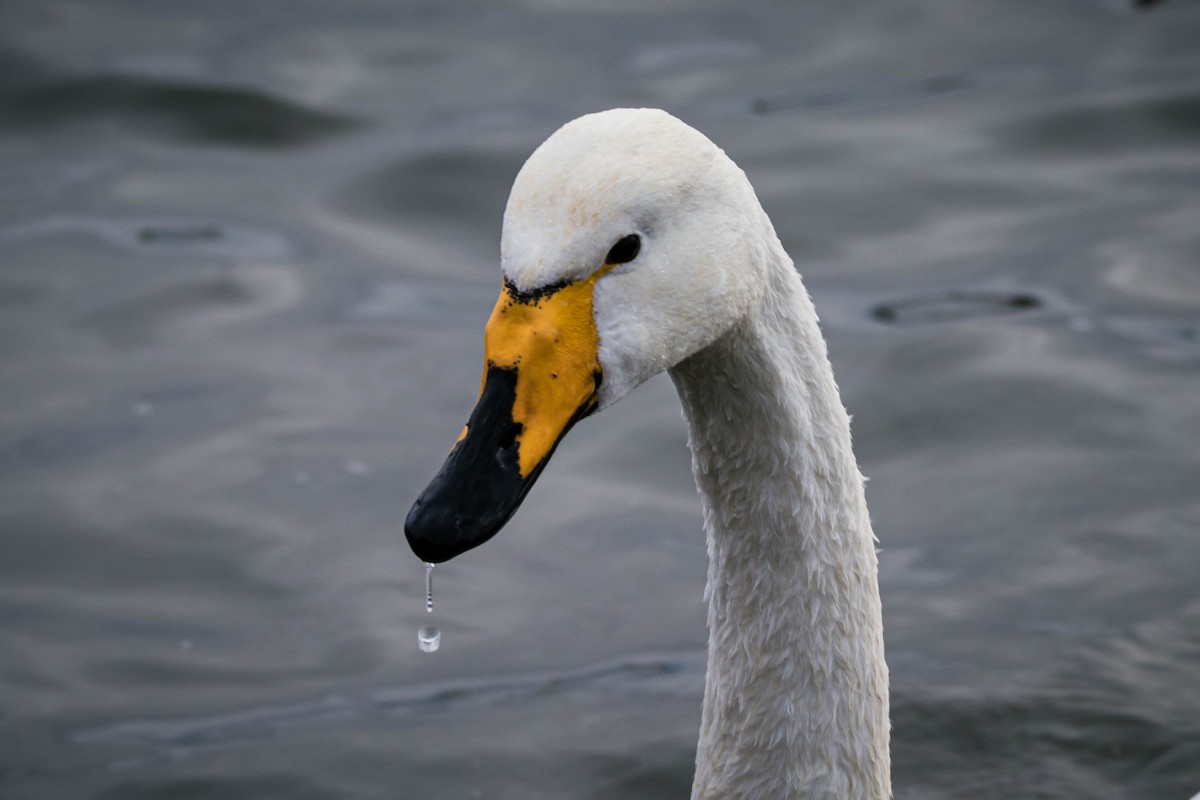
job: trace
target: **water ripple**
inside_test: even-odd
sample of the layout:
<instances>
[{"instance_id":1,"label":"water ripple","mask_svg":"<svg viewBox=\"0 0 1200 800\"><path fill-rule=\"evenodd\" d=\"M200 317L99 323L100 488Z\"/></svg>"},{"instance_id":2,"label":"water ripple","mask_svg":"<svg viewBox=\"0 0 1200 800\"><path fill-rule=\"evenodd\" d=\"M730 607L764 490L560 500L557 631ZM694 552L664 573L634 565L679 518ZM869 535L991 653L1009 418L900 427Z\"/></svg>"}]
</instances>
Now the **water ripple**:
<instances>
[{"instance_id":1,"label":"water ripple","mask_svg":"<svg viewBox=\"0 0 1200 800\"><path fill-rule=\"evenodd\" d=\"M361 122L346 116L313 109L248 88L185 83L137 76L103 75L92 77L62 79L0 96L0 126L21 129L48 129L79 125L84 122L112 120L145 136L177 143L273 149L303 145L353 129Z\"/></svg>"},{"instance_id":2,"label":"water ripple","mask_svg":"<svg viewBox=\"0 0 1200 800\"><path fill-rule=\"evenodd\" d=\"M189 758L207 750L286 735L295 730L376 717L400 716L419 711L515 703L549 695L583 695L610 699L616 694L660 697L701 696L705 670L703 653L690 656L648 656L618 661L583 670L548 674L525 675L505 680L381 688L373 690L332 693L315 699L204 716L165 720L138 720L114 723L75 731L65 737L73 744L126 746L141 752L114 764L112 768L137 768Z\"/></svg>"}]
</instances>

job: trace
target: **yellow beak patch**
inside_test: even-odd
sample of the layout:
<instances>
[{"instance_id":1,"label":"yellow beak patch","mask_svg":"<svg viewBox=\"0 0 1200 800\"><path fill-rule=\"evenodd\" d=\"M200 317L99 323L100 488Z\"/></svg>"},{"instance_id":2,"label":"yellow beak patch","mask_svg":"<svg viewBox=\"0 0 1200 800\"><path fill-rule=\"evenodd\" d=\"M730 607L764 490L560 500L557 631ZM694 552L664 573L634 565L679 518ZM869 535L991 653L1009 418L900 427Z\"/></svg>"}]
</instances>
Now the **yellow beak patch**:
<instances>
[{"instance_id":1,"label":"yellow beak patch","mask_svg":"<svg viewBox=\"0 0 1200 800\"><path fill-rule=\"evenodd\" d=\"M599 360L599 339L594 320L593 298L595 283L612 268L607 264L589 278L573 283L562 283L523 293L506 281L485 331L485 364L479 399L461 436L437 474L415 502L405 521L405 535L414 552L426 562L441 563L483 543L496 534L516 511L558 443L573 424L595 410L602 378Z\"/></svg>"},{"instance_id":2,"label":"yellow beak patch","mask_svg":"<svg viewBox=\"0 0 1200 800\"><path fill-rule=\"evenodd\" d=\"M610 267L605 267L584 280L526 295L518 292L512 284L506 282L486 327L483 381L491 368L515 370L517 378L512 420L521 426L517 437L520 476L526 479L550 453L569 425L595 408L601 378L598 351L599 342L593 315L593 294L595 283ZM468 433L464 428L460 440Z\"/></svg>"}]
</instances>

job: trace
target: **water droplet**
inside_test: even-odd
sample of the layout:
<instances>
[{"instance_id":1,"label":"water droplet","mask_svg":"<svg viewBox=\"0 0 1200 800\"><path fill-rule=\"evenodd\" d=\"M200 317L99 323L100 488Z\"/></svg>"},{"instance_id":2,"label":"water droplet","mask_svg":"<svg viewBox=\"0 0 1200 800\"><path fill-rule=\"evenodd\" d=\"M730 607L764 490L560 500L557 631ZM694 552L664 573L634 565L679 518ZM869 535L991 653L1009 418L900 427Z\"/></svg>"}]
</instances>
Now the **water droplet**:
<instances>
[{"instance_id":1,"label":"water droplet","mask_svg":"<svg viewBox=\"0 0 1200 800\"><path fill-rule=\"evenodd\" d=\"M436 626L428 625L424 625L419 628L418 633L418 641L421 652L429 653L436 652L440 646L441 632Z\"/></svg>"},{"instance_id":2,"label":"water droplet","mask_svg":"<svg viewBox=\"0 0 1200 800\"><path fill-rule=\"evenodd\" d=\"M434 567L433 563L426 562L426 578L425 582L426 594L426 609L428 613L432 613L433 609L433 589L432 576Z\"/></svg>"},{"instance_id":3,"label":"water droplet","mask_svg":"<svg viewBox=\"0 0 1200 800\"><path fill-rule=\"evenodd\" d=\"M418 631L418 643L421 651L428 653L436 652L440 645L441 633L438 627L431 625L422 625ZM426 581L425 585L426 591L426 613L433 613L433 586L432 579L434 564L426 561Z\"/></svg>"}]
</instances>

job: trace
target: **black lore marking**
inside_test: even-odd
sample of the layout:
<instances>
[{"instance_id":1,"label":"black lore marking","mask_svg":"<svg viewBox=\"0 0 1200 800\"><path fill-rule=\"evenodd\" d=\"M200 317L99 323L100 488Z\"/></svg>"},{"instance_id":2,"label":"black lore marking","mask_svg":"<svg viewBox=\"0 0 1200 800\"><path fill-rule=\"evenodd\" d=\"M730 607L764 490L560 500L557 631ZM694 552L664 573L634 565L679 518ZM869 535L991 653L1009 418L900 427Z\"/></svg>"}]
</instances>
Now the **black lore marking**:
<instances>
[{"instance_id":1,"label":"black lore marking","mask_svg":"<svg viewBox=\"0 0 1200 800\"><path fill-rule=\"evenodd\" d=\"M523 304L535 304L541 300L547 298L568 286L571 282L564 280L527 290L521 290L505 277L504 282L505 291L517 302Z\"/></svg>"}]
</instances>

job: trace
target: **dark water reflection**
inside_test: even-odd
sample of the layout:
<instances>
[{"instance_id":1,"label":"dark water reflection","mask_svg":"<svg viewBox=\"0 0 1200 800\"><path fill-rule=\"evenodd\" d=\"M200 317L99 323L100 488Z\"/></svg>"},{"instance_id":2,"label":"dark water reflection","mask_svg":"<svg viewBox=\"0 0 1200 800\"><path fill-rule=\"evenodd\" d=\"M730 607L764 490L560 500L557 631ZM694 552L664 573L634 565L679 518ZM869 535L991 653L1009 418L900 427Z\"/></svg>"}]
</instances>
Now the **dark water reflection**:
<instances>
[{"instance_id":1,"label":"dark water reflection","mask_svg":"<svg viewBox=\"0 0 1200 800\"><path fill-rule=\"evenodd\" d=\"M351 121L336 115L315 112L258 92L227 88L216 88L120 76L54 81L47 86L17 93L0 106L5 118L14 129L43 130L58 127L74 128L112 120L122 132L186 144L274 148L303 144L348 128Z\"/></svg>"},{"instance_id":2,"label":"dark water reflection","mask_svg":"<svg viewBox=\"0 0 1200 800\"><path fill-rule=\"evenodd\" d=\"M1171 0L1141 13L1119 0L762 4L622 3L91 3L8 1L0 18L0 796L30 798L687 797L703 686L705 552L682 422L670 383L660 378L572 433L511 527L491 545L438 571L437 620L445 640L435 657L417 652L424 573L401 540L402 515L444 455L477 392L481 327L495 299L500 216L511 179L527 154L558 125L579 113L617 105L662 105L708 133L746 169L815 296L849 408L878 536L893 698L897 797L1187 798L1200 789L1200 270L1200 4Z\"/></svg>"}]
</instances>

